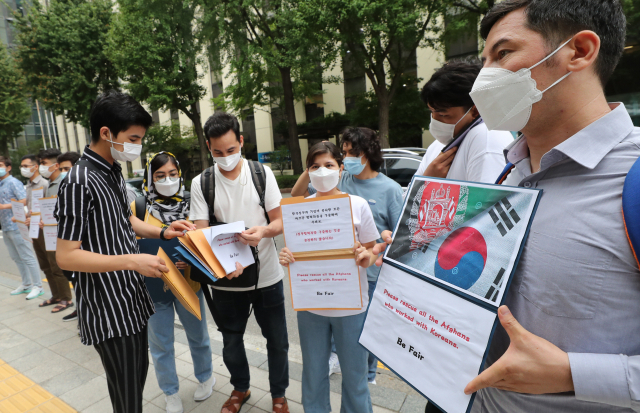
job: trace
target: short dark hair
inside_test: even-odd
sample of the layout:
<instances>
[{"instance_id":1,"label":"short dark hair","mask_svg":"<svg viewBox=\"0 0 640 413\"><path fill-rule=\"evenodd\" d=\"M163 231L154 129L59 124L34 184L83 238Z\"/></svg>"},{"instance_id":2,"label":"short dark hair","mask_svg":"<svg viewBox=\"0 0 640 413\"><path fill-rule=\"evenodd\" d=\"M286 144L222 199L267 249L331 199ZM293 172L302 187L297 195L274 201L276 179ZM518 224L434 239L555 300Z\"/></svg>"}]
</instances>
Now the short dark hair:
<instances>
[{"instance_id":1,"label":"short dark hair","mask_svg":"<svg viewBox=\"0 0 640 413\"><path fill-rule=\"evenodd\" d=\"M598 76L603 87L613 72L624 50L626 34L626 20L620 0L506 0L493 6L482 20L480 32L481 36L486 39L492 27L504 16L516 10L524 8L527 28L541 34L546 43L549 54L563 42L582 30L589 30L595 32L600 38L601 43L600 50L595 62L595 71Z\"/></svg>"},{"instance_id":2,"label":"short dark hair","mask_svg":"<svg viewBox=\"0 0 640 413\"><path fill-rule=\"evenodd\" d=\"M240 142L240 126L237 118L229 113L223 112L216 112L208 118L204 126L204 133L207 140L218 138L232 130L236 136L237 141Z\"/></svg>"},{"instance_id":3,"label":"short dark hair","mask_svg":"<svg viewBox=\"0 0 640 413\"><path fill-rule=\"evenodd\" d=\"M377 171L383 163L383 159L380 142L376 132L371 129L363 127L349 127L342 131L342 136L340 146L343 147L344 143L351 143L353 153L357 156L364 154L368 161L372 170Z\"/></svg>"},{"instance_id":4,"label":"short dark hair","mask_svg":"<svg viewBox=\"0 0 640 413\"><path fill-rule=\"evenodd\" d=\"M38 160L35 154L27 154L22 157L21 160L22 161L26 159L28 159L32 161L37 164L38 162Z\"/></svg>"},{"instance_id":5,"label":"short dark hair","mask_svg":"<svg viewBox=\"0 0 640 413\"><path fill-rule=\"evenodd\" d=\"M447 109L453 107L462 107L466 110L475 105L469 94L478 75L483 65L477 57L460 60L453 60L446 63L440 68L435 71L429 80L423 87L421 93L421 98L424 103L437 110Z\"/></svg>"},{"instance_id":6,"label":"short dark hair","mask_svg":"<svg viewBox=\"0 0 640 413\"><path fill-rule=\"evenodd\" d=\"M11 158L3 156L0 155L0 163L4 163L5 166L12 166Z\"/></svg>"},{"instance_id":7,"label":"short dark hair","mask_svg":"<svg viewBox=\"0 0 640 413\"><path fill-rule=\"evenodd\" d=\"M93 144L100 141L100 129L103 127L108 127L112 134L114 139L121 132L133 126L141 126L148 130L152 123L152 116L143 108L141 104L129 95L124 93L111 90L97 97L91 108L90 117L90 127Z\"/></svg>"},{"instance_id":8,"label":"short dark hair","mask_svg":"<svg viewBox=\"0 0 640 413\"><path fill-rule=\"evenodd\" d=\"M330 154L337 162L339 166L341 166L343 157L340 149L336 145L331 142L327 141L323 141L314 145L310 148L306 158L306 162L307 168L311 167L315 161L316 157L322 154Z\"/></svg>"},{"instance_id":9,"label":"short dark hair","mask_svg":"<svg viewBox=\"0 0 640 413\"><path fill-rule=\"evenodd\" d=\"M68 151L70 152L61 153L58 157L56 162L61 163L65 161L69 161L72 165L73 166L79 160L80 156L77 152Z\"/></svg>"},{"instance_id":10,"label":"short dark hair","mask_svg":"<svg viewBox=\"0 0 640 413\"><path fill-rule=\"evenodd\" d=\"M38 156L39 160L46 159L53 159L56 163L58 157L61 153L62 152L58 149L54 148L51 148L47 149L41 149L38 154Z\"/></svg>"}]
</instances>

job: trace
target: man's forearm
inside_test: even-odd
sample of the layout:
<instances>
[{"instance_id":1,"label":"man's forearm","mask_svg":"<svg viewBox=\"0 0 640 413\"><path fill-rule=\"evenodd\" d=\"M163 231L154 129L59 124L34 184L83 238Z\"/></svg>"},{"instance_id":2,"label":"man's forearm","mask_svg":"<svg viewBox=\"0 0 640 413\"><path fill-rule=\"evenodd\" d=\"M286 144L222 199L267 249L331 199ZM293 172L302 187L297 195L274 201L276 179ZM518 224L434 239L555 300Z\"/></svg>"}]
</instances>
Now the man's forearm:
<instances>
[{"instance_id":1,"label":"man's forearm","mask_svg":"<svg viewBox=\"0 0 640 413\"><path fill-rule=\"evenodd\" d=\"M138 237L150 239L156 239L160 238L160 233L162 229L142 221L133 215L130 220L134 231Z\"/></svg>"},{"instance_id":2,"label":"man's forearm","mask_svg":"<svg viewBox=\"0 0 640 413\"><path fill-rule=\"evenodd\" d=\"M69 271L75 271L91 273L95 273L108 272L133 269L133 262L135 255L131 254L123 255L104 255L79 249L75 249L71 251L57 251L56 256L57 264L61 269Z\"/></svg>"},{"instance_id":3,"label":"man's forearm","mask_svg":"<svg viewBox=\"0 0 640 413\"><path fill-rule=\"evenodd\" d=\"M282 218L270 222L272 223L270 223L266 228L263 237L264 238L273 238L283 233L283 225Z\"/></svg>"}]
</instances>

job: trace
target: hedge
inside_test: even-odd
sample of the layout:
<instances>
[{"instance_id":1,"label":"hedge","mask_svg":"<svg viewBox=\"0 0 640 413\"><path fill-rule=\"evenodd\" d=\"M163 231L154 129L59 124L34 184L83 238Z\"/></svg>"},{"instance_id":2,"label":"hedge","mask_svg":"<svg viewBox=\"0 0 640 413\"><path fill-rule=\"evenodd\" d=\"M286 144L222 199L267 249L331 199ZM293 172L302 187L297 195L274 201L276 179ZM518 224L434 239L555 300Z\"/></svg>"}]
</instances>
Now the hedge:
<instances>
[{"instance_id":1,"label":"hedge","mask_svg":"<svg viewBox=\"0 0 640 413\"><path fill-rule=\"evenodd\" d=\"M281 176L275 176L277 182L280 189L289 188L293 188L293 187L297 181L300 175L283 175Z\"/></svg>"}]
</instances>

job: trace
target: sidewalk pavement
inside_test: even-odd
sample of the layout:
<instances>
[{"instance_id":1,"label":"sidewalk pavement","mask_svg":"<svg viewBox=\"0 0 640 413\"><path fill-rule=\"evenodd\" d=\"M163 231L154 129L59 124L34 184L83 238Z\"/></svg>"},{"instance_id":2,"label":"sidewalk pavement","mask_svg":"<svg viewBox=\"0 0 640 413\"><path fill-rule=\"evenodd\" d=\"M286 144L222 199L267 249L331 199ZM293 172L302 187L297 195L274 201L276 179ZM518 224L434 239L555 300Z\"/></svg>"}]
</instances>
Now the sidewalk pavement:
<instances>
[{"instance_id":1,"label":"sidewalk pavement","mask_svg":"<svg viewBox=\"0 0 640 413\"><path fill-rule=\"evenodd\" d=\"M60 400L77 412L100 413L112 412L104 371L98 354L93 347L82 345L78 336L76 322L62 322L62 316L68 314L69 310L59 314L52 314L49 308L39 308L38 304L49 296L48 285L44 282L46 293L38 299L27 301L24 295L10 297L10 292L20 284L19 277L0 271L0 366L2 361L30 380L25 380L56 403ZM175 340L176 367L180 380L180 393L185 412L219 412L233 389L229 381L229 373L222 360L222 336L209 321L209 327L213 357L213 368L216 382L212 396L204 402L194 402L193 397L197 384L184 330L176 319ZM426 402L424 398L389 372L378 373L378 385L370 385L374 413L392 412L411 413L423 412ZM272 404L269 389L266 344L262 337L249 336L244 340L251 371L251 397L241 412L261 413L271 411ZM293 345L290 351L290 385L286 393L292 413L304 412L301 405L301 384L302 366L299 346ZM164 396L158 385L150 355L150 364L144 394L144 413L161 413L165 411ZM341 374L334 374L331 378L331 403L333 411L340 411ZM0 407L11 395L6 382L0 376ZM28 411L54 411L42 408Z\"/></svg>"}]
</instances>

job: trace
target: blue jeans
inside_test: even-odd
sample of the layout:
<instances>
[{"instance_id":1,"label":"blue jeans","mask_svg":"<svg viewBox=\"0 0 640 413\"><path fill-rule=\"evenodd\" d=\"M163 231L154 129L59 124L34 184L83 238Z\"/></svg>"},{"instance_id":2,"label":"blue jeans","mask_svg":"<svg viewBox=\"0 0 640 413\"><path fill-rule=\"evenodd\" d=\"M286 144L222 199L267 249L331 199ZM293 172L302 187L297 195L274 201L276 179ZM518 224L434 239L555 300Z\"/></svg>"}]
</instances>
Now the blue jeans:
<instances>
[{"instance_id":1,"label":"blue jeans","mask_svg":"<svg viewBox=\"0 0 640 413\"><path fill-rule=\"evenodd\" d=\"M17 265L22 278L22 283L25 287L42 286L42 282L40 272L40 268L34 252L30 243L22 238L18 229L11 231L3 231L3 238L9 252L10 257Z\"/></svg>"},{"instance_id":2,"label":"blue jeans","mask_svg":"<svg viewBox=\"0 0 640 413\"><path fill-rule=\"evenodd\" d=\"M263 335L267 341L267 348L270 390L272 398L284 397L286 389L289 384L288 350L289 346L284 303L283 281L280 281L272 286L248 291L228 291L212 289L212 298L221 317L220 321L226 329L238 332L245 330L251 308ZM250 388L250 371L243 340L243 334L223 332L223 360L231 376L230 382L234 386L234 390L245 392Z\"/></svg>"},{"instance_id":3,"label":"blue jeans","mask_svg":"<svg viewBox=\"0 0 640 413\"><path fill-rule=\"evenodd\" d=\"M203 320L199 320L193 315L175 298L170 302L153 303L157 312L149 319L148 337L150 350L160 389L168 396L175 394L179 389L179 381L176 371L174 341L174 307L185 330L193 362L195 378L202 383L209 379L212 375L212 355L210 345L210 341L205 314L205 304L202 289L197 294L200 301L200 309Z\"/></svg>"},{"instance_id":4,"label":"blue jeans","mask_svg":"<svg viewBox=\"0 0 640 413\"><path fill-rule=\"evenodd\" d=\"M357 342L364 322L365 313L342 317L329 317L317 315L306 311L299 311L297 315L301 349L303 358L302 389L302 402L305 413L325 413L331 411L330 400L329 367L327 362L331 349L331 336L333 336L342 372L342 403L340 413L372 413L372 405L367 380L367 350Z\"/></svg>"},{"instance_id":5,"label":"blue jeans","mask_svg":"<svg viewBox=\"0 0 640 413\"><path fill-rule=\"evenodd\" d=\"M372 353L369 353L368 358L368 381L370 382L376 379L377 368L377 364L378 360ZM371 302L374 289L375 289L376 281L368 281L368 288L369 302Z\"/></svg>"}]
</instances>

